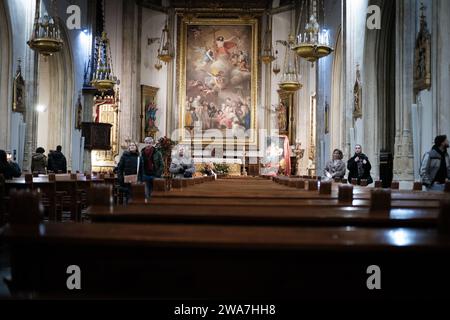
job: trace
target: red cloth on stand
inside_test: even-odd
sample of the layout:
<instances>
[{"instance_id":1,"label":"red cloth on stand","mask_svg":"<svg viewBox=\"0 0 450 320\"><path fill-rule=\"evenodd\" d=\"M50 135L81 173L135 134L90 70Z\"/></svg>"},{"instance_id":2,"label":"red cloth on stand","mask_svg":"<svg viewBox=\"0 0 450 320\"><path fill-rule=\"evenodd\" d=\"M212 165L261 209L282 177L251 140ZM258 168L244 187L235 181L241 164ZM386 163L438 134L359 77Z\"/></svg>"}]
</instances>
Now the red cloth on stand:
<instances>
[{"instance_id":1,"label":"red cloth on stand","mask_svg":"<svg viewBox=\"0 0 450 320\"><path fill-rule=\"evenodd\" d=\"M291 152L290 147L289 140L288 136L284 135L281 135L283 136L279 136L284 138L284 151L285 169L285 174L286 176L290 176L291 172Z\"/></svg>"}]
</instances>

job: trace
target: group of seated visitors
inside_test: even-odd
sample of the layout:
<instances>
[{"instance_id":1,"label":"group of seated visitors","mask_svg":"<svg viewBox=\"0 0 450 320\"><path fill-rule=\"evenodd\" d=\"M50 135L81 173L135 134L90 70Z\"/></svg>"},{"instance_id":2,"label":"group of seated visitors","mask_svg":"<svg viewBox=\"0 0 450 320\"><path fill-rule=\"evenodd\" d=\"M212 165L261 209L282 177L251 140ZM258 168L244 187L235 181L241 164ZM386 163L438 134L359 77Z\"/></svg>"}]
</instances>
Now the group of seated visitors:
<instances>
[{"instance_id":1,"label":"group of seated visitors","mask_svg":"<svg viewBox=\"0 0 450 320\"><path fill-rule=\"evenodd\" d=\"M449 147L449 142L446 135L440 135L435 138L433 147L430 151L425 153L422 159L420 170L421 181L428 191L444 191L446 180L450 180L450 157L447 151ZM368 157L362 151L361 145L357 144L355 147L355 154L348 160L346 166L343 160L343 152L337 148L333 152L333 159L327 162L324 171L324 180L343 179L346 173L346 169L349 169L348 182L352 184L352 179L357 179L357 184L360 185L362 180L366 180L368 185L374 182L370 173L372 167Z\"/></svg>"},{"instance_id":2,"label":"group of seated visitors","mask_svg":"<svg viewBox=\"0 0 450 320\"><path fill-rule=\"evenodd\" d=\"M339 179L343 179L346 173L346 169L350 170L349 171L348 178L348 182L351 183L353 179L357 179L357 184L360 185L362 180L367 180L367 184L373 183L373 180L370 174L371 166L370 162L368 158L362 151L361 145L357 144L355 147L355 153L347 162L347 166L345 163L342 159L343 159L343 152L337 148L333 152L333 159L327 162L324 170L325 180Z\"/></svg>"}]
</instances>

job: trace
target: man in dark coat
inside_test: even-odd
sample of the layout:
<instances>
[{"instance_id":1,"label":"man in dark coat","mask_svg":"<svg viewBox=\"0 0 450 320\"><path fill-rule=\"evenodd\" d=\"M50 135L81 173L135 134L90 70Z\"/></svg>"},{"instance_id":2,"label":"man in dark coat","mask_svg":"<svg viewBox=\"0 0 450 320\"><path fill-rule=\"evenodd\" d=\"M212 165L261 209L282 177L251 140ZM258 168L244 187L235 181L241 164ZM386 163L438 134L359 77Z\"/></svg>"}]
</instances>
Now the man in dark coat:
<instances>
[{"instance_id":1,"label":"man in dark coat","mask_svg":"<svg viewBox=\"0 0 450 320\"><path fill-rule=\"evenodd\" d=\"M62 148L59 144L56 149L56 151L50 151L49 155L48 156L48 168L47 166L48 171L51 171L55 173L67 173L67 163L66 158L62 152Z\"/></svg>"},{"instance_id":2,"label":"man in dark coat","mask_svg":"<svg viewBox=\"0 0 450 320\"><path fill-rule=\"evenodd\" d=\"M354 178L357 179L357 184L360 185L362 179L366 179L368 184L374 183L370 174L371 166L370 162L367 156L362 153L362 147L358 143L355 147L355 152L354 156L349 159L347 163L347 169L349 170L348 181L350 184Z\"/></svg>"},{"instance_id":3,"label":"man in dark coat","mask_svg":"<svg viewBox=\"0 0 450 320\"><path fill-rule=\"evenodd\" d=\"M141 150L141 166L140 173L141 179L145 184L145 201L148 202L151 196L153 183L153 179L156 177L161 177L163 170L164 165L162 157L161 152L153 146L154 142L153 137L146 137L144 141L146 147Z\"/></svg>"}]
</instances>

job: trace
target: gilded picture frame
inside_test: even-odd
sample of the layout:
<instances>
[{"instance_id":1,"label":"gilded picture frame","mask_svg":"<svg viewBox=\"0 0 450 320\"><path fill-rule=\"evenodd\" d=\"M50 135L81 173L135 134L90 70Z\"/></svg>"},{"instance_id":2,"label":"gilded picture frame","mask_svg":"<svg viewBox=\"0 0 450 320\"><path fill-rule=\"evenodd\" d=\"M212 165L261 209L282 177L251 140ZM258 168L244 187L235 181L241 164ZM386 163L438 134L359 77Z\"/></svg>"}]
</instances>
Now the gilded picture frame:
<instances>
[{"instance_id":1,"label":"gilded picture frame","mask_svg":"<svg viewBox=\"0 0 450 320\"><path fill-rule=\"evenodd\" d=\"M257 104L258 62L258 19L228 18L192 18L188 19L180 17L179 24L177 66L178 106L180 143L222 144L257 145L257 119L256 108ZM245 137L226 140L222 139L231 132L246 132ZM210 132L222 132L218 140L217 134L212 139Z\"/></svg>"},{"instance_id":2,"label":"gilded picture frame","mask_svg":"<svg viewBox=\"0 0 450 320\"><path fill-rule=\"evenodd\" d=\"M141 85L141 110L140 121L141 119L140 141L143 142L146 136L150 136L155 138L156 134L159 130L156 125L156 113L158 109L157 106L157 93L159 88L146 85Z\"/></svg>"}]
</instances>

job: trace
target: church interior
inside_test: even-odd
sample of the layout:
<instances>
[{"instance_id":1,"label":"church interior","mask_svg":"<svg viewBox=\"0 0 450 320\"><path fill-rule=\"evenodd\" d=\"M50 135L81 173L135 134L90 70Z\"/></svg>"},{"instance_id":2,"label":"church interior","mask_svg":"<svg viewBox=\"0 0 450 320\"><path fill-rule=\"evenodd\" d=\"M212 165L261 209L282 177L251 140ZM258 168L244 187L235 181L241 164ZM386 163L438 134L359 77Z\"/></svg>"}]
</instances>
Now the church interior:
<instances>
[{"instance_id":1,"label":"church interior","mask_svg":"<svg viewBox=\"0 0 450 320\"><path fill-rule=\"evenodd\" d=\"M155 299L392 299L449 298L450 264L443 258L450 253L450 158L448 154L450 125L450 1L444 0L115 0L0 0L0 299L142 298Z\"/></svg>"}]
</instances>

